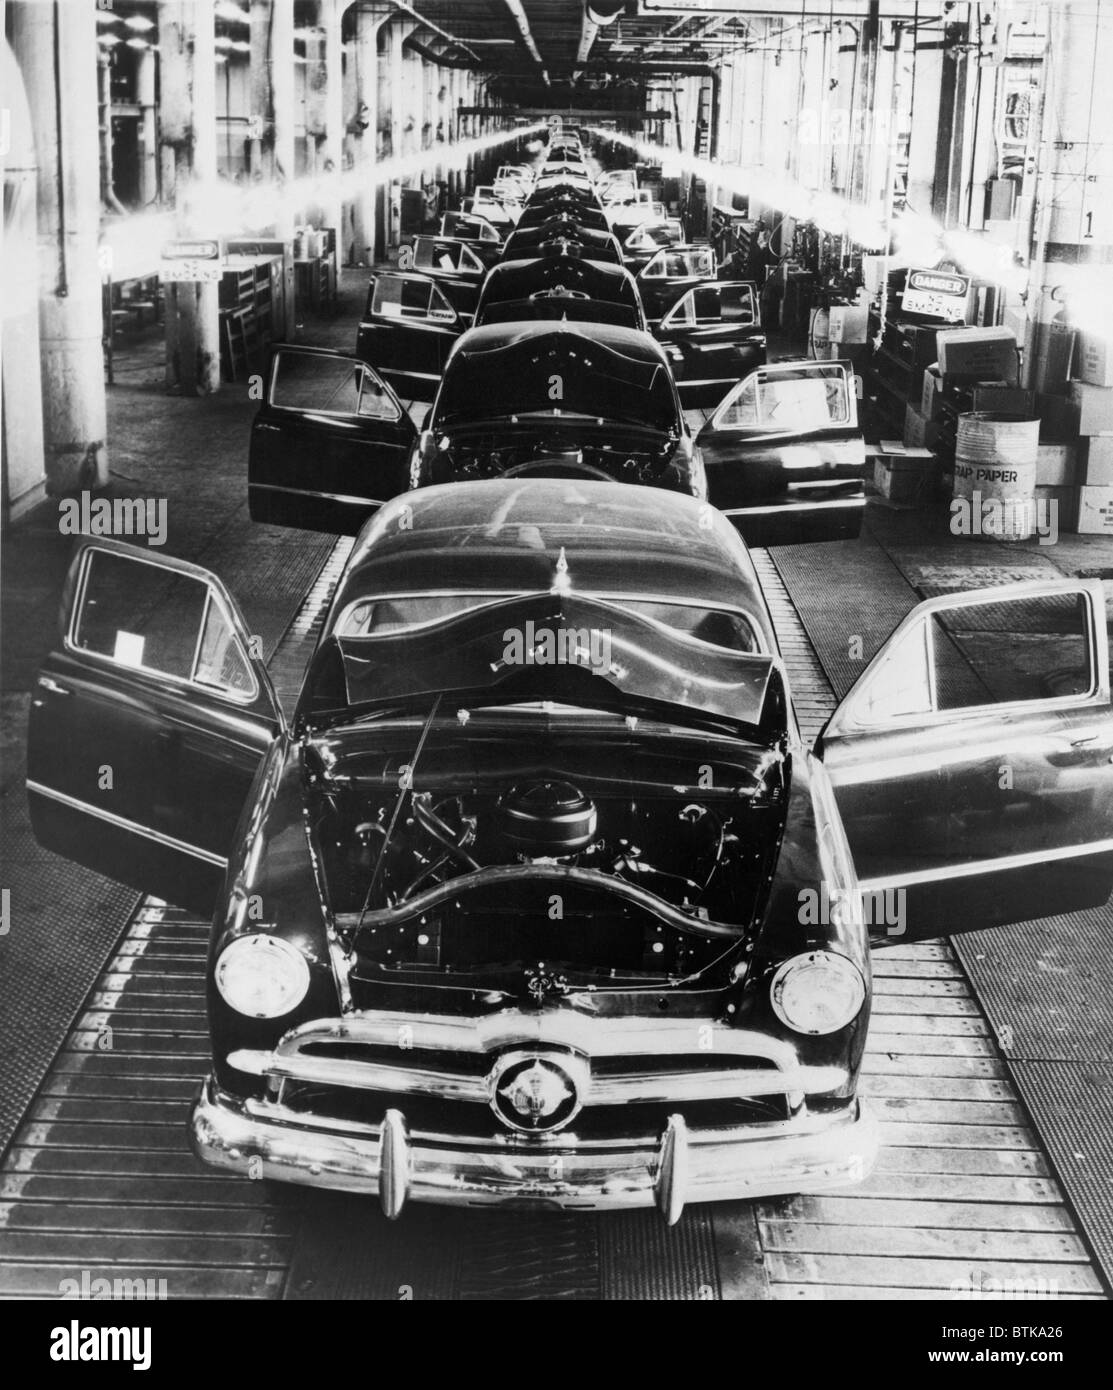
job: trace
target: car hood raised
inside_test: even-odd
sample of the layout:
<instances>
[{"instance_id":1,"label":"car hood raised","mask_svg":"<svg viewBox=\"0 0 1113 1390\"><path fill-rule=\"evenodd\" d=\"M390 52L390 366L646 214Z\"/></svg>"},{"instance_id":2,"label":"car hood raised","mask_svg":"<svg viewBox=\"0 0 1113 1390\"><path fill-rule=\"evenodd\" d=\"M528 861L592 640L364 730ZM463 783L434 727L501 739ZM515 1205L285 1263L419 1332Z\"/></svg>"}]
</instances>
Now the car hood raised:
<instances>
[{"instance_id":1,"label":"car hood raised","mask_svg":"<svg viewBox=\"0 0 1113 1390\"><path fill-rule=\"evenodd\" d=\"M677 407L668 367L660 348L643 332L602 327L592 335L568 327L539 331L534 323L475 330L460 342L446 372L436 407L436 428L556 409L606 419L621 420L664 431L676 426Z\"/></svg>"},{"instance_id":2,"label":"car hood raised","mask_svg":"<svg viewBox=\"0 0 1113 1390\"><path fill-rule=\"evenodd\" d=\"M759 726L774 663L769 655L732 651L684 635L651 618L630 613L618 605L569 593L554 592L520 596L492 603L444 621L381 635L332 637L340 653L349 707L386 704L441 692L561 701L582 705L654 704L708 717L751 732Z\"/></svg>"}]
</instances>

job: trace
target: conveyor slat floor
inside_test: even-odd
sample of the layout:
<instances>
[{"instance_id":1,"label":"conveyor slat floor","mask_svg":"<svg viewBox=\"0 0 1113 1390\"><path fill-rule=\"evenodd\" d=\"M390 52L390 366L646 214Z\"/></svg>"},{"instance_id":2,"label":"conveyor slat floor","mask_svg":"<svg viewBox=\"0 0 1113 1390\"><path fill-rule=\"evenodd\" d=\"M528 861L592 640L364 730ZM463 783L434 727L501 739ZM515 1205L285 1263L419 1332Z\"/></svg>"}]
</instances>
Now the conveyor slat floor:
<instances>
[{"instance_id":1,"label":"conveyor slat floor","mask_svg":"<svg viewBox=\"0 0 1113 1390\"><path fill-rule=\"evenodd\" d=\"M1070 1298L1103 1298L1101 1283L954 953L946 943L893 947L875 959L876 1007L861 1089L879 1113L885 1144L877 1169L867 1182L844 1193L692 1208L671 1232L650 1211L604 1216L518 1212L454 1212L415 1207L390 1226L371 1202L291 1189L289 1195L202 1169L185 1146L188 1103L208 1061L203 991L207 924L148 898L103 971L0 1168L0 1297L58 1297L67 1279L165 1280L167 1297L312 1298L780 1299L990 1297L1003 1284ZM823 670L768 555L754 553L777 624L807 739L816 736L832 704ZM284 640L271 666L288 707L347 548L341 543Z\"/></svg>"}]
</instances>

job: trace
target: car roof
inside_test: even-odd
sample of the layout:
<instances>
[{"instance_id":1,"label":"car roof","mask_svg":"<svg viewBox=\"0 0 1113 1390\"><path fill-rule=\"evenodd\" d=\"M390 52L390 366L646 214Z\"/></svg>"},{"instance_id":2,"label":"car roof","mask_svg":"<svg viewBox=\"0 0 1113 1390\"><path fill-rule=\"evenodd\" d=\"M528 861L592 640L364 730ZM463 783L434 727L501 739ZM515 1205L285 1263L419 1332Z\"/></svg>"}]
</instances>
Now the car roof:
<instances>
[{"instance_id":1,"label":"car roof","mask_svg":"<svg viewBox=\"0 0 1113 1390\"><path fill-rule=\"evenodd\" d=\"M446 484L404 494L385 504L360 532L337 590L333 617L357 599L429 592L548 592L565 564L571 590L615 596L672 599L715 609L738 608L752 616L770 650L777 650L771 622L754 566L743 542L723 515L696 499L654 488L582 479L517 478Z\"/></svg>"},{"instance_id":2,"label":"car roof","mask_svg":"<svg viewBox=\"0 0 1113 1390\"><path fill-rule=\"evenodd\" d=\"M468 330L458 338L450 355L450 360L456 358L549 337L557 333L572 334L599 344L628 358L655 365L668 364L662 345L646 331L613 325L572 322L524 321L483 325Z\"/></svg>"},{"instance_id":3,"label":"car roof","mask_svg":"<svg viewBox=\"0 0 1113 1390\"><path fill-rule=\"evenodd\" d=\"M490 270L483 289L492 286L498 288L501 281L536 280L539 284L566 275L589 279L600 285L608 283L616 287L637 286L634 278L626 267L576 256L561 257L525 257L514 259L504 259Z\"/></svg>"}]
</instances>

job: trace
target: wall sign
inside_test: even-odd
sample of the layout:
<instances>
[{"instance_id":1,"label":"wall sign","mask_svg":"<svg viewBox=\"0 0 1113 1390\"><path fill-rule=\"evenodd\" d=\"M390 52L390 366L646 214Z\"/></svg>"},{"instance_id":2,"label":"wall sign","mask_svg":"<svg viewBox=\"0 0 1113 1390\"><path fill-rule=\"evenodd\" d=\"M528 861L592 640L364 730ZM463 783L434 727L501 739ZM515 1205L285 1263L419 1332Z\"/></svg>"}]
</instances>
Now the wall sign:
<instances>
[{"instance_id":1,"label":"wall sign","mask_svg":"<svg viewBox=\"0 0 1113 1390\"><path fill-rule=\"evenodd\" d=\"M218 241L193 239L170 242L163 246L159 275L163 282L219 283L223 272Z\"/></svg>"},{"instance_id":2,"label":"wall sign","mask_svg":"<svg viewBox=\"0 0 1113 1390\"><path fill-rule=\"evenodd\" d=\"M942 318L950 322L965 322L972 278L957 273L924 269L914 269L909 271L903 297L903 310Z\"/></svg>"}]
</instances>

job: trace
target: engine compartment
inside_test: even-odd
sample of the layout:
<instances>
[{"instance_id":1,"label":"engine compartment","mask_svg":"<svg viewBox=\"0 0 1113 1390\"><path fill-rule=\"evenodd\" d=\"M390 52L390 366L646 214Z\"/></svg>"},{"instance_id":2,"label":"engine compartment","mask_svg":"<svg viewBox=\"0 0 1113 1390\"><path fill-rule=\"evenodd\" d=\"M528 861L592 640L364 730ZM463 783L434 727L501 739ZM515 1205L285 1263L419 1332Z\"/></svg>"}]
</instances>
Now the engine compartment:
<instances>
[{"instance_id":1,"label":"engine compartment","mask_svg":"<svg viewBox=\"0 0 1113 1390\"><path fill-rule=\"evenodd\" d=\"M603 474L618 481L653 485L671 461L676 440L663 434L658 445L643 439L632 445L628 430L626 440L613 440L607 437L578 437L578 432L553 429L535 434L531 432L509 439L505 427L498 431L476 430L440 436L432 467L433 483L501 477L516 471L528 470L536 475L557 476L564 474L587 476Z\"/></svg>"},{"instance_id":2,"label":"engine compartment","mask_svg":"<svg viewBox=\"0 0 1113 1390\"><path fill-rule=\"evenodd\" d=\"M321 798L314 833L334 919L365 972L425 976L436 973L519 981L535 999L573 984L659 981L695 973L745 940L759 912L783 827L783 766L773 759L757 784L743 793L727 781L695 792L681 785L644 785L619 795L606 766L593 775L531 772L474 777L466 789L450 776L439 787L429 771L411 788L380 778L332 776Z\"/></svg>"}]
</instances>

